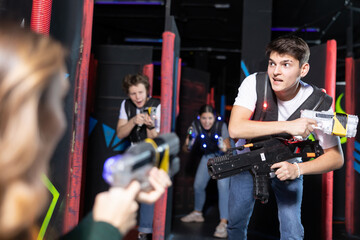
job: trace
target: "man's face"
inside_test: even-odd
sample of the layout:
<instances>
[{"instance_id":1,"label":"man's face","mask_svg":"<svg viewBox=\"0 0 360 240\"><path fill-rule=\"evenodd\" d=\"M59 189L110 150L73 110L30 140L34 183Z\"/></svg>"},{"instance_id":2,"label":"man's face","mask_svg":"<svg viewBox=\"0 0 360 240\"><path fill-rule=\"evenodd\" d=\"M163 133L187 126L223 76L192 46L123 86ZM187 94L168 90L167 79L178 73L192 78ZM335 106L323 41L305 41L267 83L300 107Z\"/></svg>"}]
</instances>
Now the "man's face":
<instances>
[{"instance_id":1,"label":"man's face","mask_svg":"<svg viewBox=\"0 0 360 240\"><path fill-rule=\"evenodd\" d=\"M285 101L290 100L295 97L299 89L298 87L300 78L306 76L309 69L309 64L305 63L301 66L299 65L299 61L293 57L287 54L280 54L276 52L272 52L269 58L268 71L267 69L268 74L271 84L272 88L279 99Z\"/></svg>"},{"instance_id":2,"label":"man's face","mask_svg":"<svg viewBox=\"0 0 360 240\"><path fill-rule=\"evenodd\" d=\"M130 86L129 89L128 95L131 100L136 106L138 108L142 108L145 104L147 100L147 92L145 87L144 84L141 83L137 85Z\"/></svg>"}]
</instances>

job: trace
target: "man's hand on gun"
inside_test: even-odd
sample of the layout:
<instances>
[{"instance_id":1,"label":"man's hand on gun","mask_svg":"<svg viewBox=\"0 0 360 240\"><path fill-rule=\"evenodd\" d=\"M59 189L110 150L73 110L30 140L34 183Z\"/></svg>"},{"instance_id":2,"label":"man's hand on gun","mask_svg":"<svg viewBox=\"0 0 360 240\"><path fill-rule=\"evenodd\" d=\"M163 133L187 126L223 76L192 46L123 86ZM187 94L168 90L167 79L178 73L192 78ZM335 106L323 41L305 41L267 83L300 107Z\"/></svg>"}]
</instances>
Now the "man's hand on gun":
<instances>
[{"instance_id":1,"label":"man's hand on gun","mask_svg":"<svg viewBox=\"0 0 360 240\"><path fill-rule=\"evenodd\" d=\"M297 166L286 161L281 162L277 163L276 163L271 166L271 168L274 172L277 178L282 181L296 179L299 175L300 174Z\"/></svg>"},{"instance_id":2,"label":"man's hand on gun","mask_svg":"<svg viewBox=\"0 0 360 240\"><path fill-rule=\"evenodd\" d=\"M141 126L145 123L146 117L147 115L144 113L141 113L137 114L137 115L133 117L133 121L135 125Z\"/></svg>"},{"instance_id":3,"label":"man's hand on gun","mask_svg":"<svg viewBox=\"0 0 360 240\"><path fill-rule=\"evenodd\" d=\"M150 116L146 114L145 113L145 117L144 124L149 128L153 128L155 125L155 119L154 119Z\"/></svg>"},{"instance_id":4,"label":"man's hand on gun","mask_svg":"<svg viewBox=\"0 0 360 240\"><path fill-rule=\"evenodd\" d=\"M314 127L318 125L317 124L316 120L307 118L298 118L298 119L290 121L285 121L284 124L286 127L286 133L296 137L297 138L302 137L300 138L305 139L314 131Z\"/></svg>"},{"instance_id":5,"label":"man's hand on gun","mask_svg":"<svg viewBox=\"0 0 360 240\"><path fill-rule=\"evenodd\" d=\"M155 116L150 116L148 113L144 112L145 113L140 113L133 117L133 123L139 127L140 127L145 124L148 128L152 128L151 129L155 127Z\"/></svg>"}]
</instances>

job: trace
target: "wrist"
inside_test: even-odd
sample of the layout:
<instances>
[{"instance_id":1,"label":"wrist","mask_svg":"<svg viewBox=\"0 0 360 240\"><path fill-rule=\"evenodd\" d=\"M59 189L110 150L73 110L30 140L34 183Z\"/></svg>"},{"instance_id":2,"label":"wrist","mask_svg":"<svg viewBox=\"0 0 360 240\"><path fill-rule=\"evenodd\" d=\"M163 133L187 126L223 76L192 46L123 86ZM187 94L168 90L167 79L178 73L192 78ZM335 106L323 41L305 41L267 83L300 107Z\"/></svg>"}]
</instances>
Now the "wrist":
<instances>
[{"instance_id":1,"label":"wrist","mask_svg":"<svg viewBox=\"0 0 360 240\"><path fill-rule=\"evenodd\" d=\"M303 174L301 174L301 170L298 163L296 162L292 163L297 167L297 178L301 178L299 177Z\"/></svg>"},{"instance_id":2,"label":"wrist","mask_svg":"<svg viewBox=\"0 0 360 240\"><path fill-rule=\"evenodd\" d=\"M147 126L147 129L150 130L155 129L155 126Z\"/></svg>"}]
</instances>

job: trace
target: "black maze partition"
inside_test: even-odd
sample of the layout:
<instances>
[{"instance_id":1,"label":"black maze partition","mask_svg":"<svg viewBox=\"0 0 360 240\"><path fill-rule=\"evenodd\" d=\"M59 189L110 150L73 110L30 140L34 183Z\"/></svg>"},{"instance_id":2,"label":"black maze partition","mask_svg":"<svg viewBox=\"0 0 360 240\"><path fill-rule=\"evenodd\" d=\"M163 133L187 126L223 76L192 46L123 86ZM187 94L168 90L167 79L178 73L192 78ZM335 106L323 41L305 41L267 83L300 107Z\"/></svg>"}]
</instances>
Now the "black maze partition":
<instances>
[{"instance_id":1,"label":"black maze partition","mask_svg":"<svg viewBox=\"0 0 360 240\"><path fill-rule=\"evenodd\" d=\"M64 108L68 125L64 135L57 147L50 162L49 178L52 188L48 190L51 192L49 205L52 203L55 204L51 218L45 234L45 239L57 239L63 232L64 219L67 191L68 170L69 154L71 150L72 132L72 125L74 113L73 111L74 101L74 94L76 78L76 70L79 58L79 50L81 46L81 32L83 27L82 22L83 14L83 1L61 0L52 0L52 8L50 28L50 35L62 43L70 51L66 61L67 70L70 87L64 103ZM52 209L50 205L48 210Z\"/></svg>"},{"instance_id":2,"label":"black maze partition","mask_svg":"<svg viewBox=\"0 0 360 240\"><path fill-rule=\"evenodd\" d=\"M86 162L84 198L84 214L91 210L94 200L95 195L100 192L105 190L109 187L102 177L103 164L107 158L122 152L131 144L125 139L119 139L116 135L116 128L121 102L128 96L122 89L123 78L128 74L142 73L143 66L152 62L152 47L107 45L101 45L94 48L95 56L98 62L96 81L96 90L94 105L94 111L90 113L89 126L89 132Z\"/></svg>"},{"instance_id":3,"label":"black maze partition","mask_svg":"<svg viewBox=\"0 0 360 240\"><path fill-rule=\"evenodd\" d=\"M191 123L196 117L201 106L206 103L209 86L210 77L209 73L200 70L184 67L182 71L180 90L180 97L179 101L180 111L177 121L176 132L180 139L181 146L183 145L187 132L187 130ZM198 161L200 159L193 158L188 154L182 151L178 154L181 160L180 171L175 177L174 182L174 195L173 208L174 214L185 214L193 209L194 196L193 193L193 183Z\"/></svg>"},{"instance_id":4,"label":"black maze partition","mask_svg":"<svg viewBox=\"0 0 360 240\"><path fill-rule=\"evenodd\" d=\"M243 8L242 12L243 16L242 24L241 59L245 65L250 74L266 69L267 63L264 52L266 45L270 42L271 38L272 8L272 1L266 0L259 0L255 1L251 0L243 0ZM241 70L241 81L245 78L246 74Z\"/></svg>"},{"instance_id":5,"label":"black maze partition","mask_svg":"<svg viewBox=\"0 0 360 240\"><path fill-rule=\"evenodd\" d=\"M355 138L354 160L354 167L355 171L354 176L355 174L354 181L355 181L354 186L354 192L355 190L354 197L354 233L356 236L360 236L360 128L358 124L356 139ZM359 101L357 97L360 96L360 59L356 59L358 60L355 60L355 95L356 99L353 100L355 105L355 110L356 108L355 114L360 117L360 106Z\"/></svg>"},{"instance_id":6,"label":"black maze partition","mask_svg":"<svg viewBox=\"0 0 360 240\"><path fill-rule=\"evenodd\" d=\"M1 0L0 3L0 19L10 19L19 23L19 24L23 21L24 21L24 25L28 27L30 26L31 13L32 9L32 0L18 0L14 1L8 0Z\"/></svg>"}]
</instances>

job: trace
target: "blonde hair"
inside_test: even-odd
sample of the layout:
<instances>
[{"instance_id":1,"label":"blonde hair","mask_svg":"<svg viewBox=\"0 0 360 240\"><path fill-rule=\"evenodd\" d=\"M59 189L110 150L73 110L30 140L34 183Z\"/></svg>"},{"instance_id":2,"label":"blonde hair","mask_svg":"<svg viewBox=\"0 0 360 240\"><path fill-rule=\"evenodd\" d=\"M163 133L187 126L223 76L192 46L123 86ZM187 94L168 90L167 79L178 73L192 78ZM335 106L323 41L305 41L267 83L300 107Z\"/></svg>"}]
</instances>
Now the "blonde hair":
<instances>
[{"instance_id":1,"label":"blonde hair","mask_svg":"<svg viewBox=\"0 0 360 240\"><path fill-rule=\"evenodd\" d=\"M61 45L47 37L36 34L26 29L22 29L15 25L3 22L0 26L0 239L7 239L14 238L22 232L27 232L33 225L41 211L46 194L43 190L40 195L38 190L43 188L39 183L40 172L46 171L48 159L43 159L41 155L46 142L41 127L41 107L46 104L46 91L59 74L64 65L64 51Z\"/></svg>"}]
</instances>

